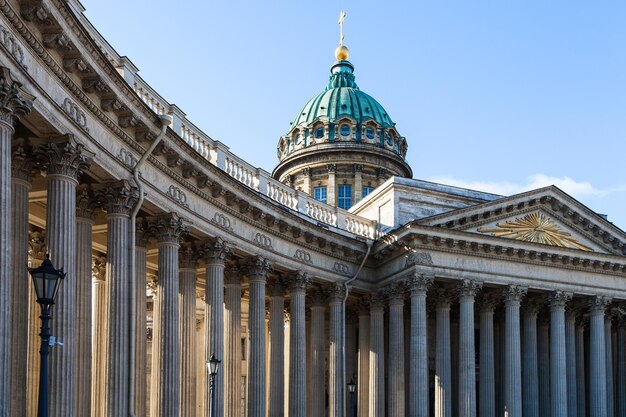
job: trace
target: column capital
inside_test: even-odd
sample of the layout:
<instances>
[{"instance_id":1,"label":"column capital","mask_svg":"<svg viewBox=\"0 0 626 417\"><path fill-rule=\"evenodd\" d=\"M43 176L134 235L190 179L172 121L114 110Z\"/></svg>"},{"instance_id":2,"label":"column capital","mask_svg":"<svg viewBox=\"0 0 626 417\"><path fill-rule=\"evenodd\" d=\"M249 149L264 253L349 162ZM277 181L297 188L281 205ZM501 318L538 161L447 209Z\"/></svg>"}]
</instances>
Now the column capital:
<instances>
[{"instance_id":1,"label":"column capital","mask_svg":"<svg viewBox=\"0 0 626 417\"><path fill-rule=\"evenodd\" d=\"M414 272L408 275L406 282L411 297L419 295L425 295L430 287L434 281L434 276L425 275L425 274Z\"/></svg>"},{"instance_id":2,"label":"column capital","mask_svg":"<svg viewBox=\"0 0 626 417\"><path fill-rule=\"evenodd\" d=\"M34 261L43 261L46 256L45 231L40 231L32 230L28 232L29 234L29 257Z\"/></svg>"},{"instance_id":3,"label":"column capital","mask_svg":"<svg viewBox=\"0 0 626 417\"><path fill-rule=\"evenodd\" d=\"M148 229L151 236L157 239L159 243L179 244L183 236L187 231L187 227L182 218L180 218L177 214L173 212L150 218L148 225Z\"/></svg>"},{"instance_id":4,"label":"column capital","mask_svg":"<svg viewBox=\"0 0 626 417\"><path fill-rule=\"evenodd\" d=\"M307 286L310 282L310 280L305 272L301 271L296 271L296 272L287 277L287 283L289 287L291 293L298 292L305 292Z\"/></svg>"},{"instance_id":5,"label":"column capital","mask_svg":"<svg viewBox=\"0 0 626 417\"><path fill-rule=\"evenodd\" d=\"M327 287L326 291L328 295L329 300L329 304L337 303L342 301L346 294L345 289L343 285L339 283L335 283Z\"/></svg>"},{"instance_id":6,"label":"column capital","mask_svg":"<svg viewBox=\"0 0 626 417\"><path fill-rule=\"evenodd\" d=\"M93 257L92 264L92 270L93 274L94 282L104 282L106 278L106 257L102 256Z\"/></svg>"},{"instance_id":7,"label":"column capital","mask_svg":"<svg viewBox=\"0 0 626 417\"><path fill-rule=\"evenodd\" d=\"M65 176L77 181L83 171L89 167L92 161L94 155L90 152L84 149L84 146L76 141L73 135L67 134L65 135L52 137L35 147L34 153L41 162L42 165L49 175Z\"/></svg>"},{"instance_id":8,"label":"column capital","mask_svg":"<svg viewBox=\"0 0 626 417\"><path fill-rule=\"evenodd\" d=\"M327 167L328 173L336 173L337 168L336 164L328 164Z\"/></svg>"},{"instance_id":9,"label":"column capital","mask_svg":"<svg viewBox=\"0 0 626 417\"><path fill-rule=\"evenodd\" d=\"M370 314L370 297L365 295L358 298L356 304L356 308L359 316L369 316Z\"/></svg>"},{"instance_id":10,"label":"column capital","mask_svg":"<svg viewBox=\"0 0 626 417\"><path fill-rule=\"evenodd\" d=\"M481 312L489 312L493 313L495 309L501 302L502 298L498 291L492 292L482 292L477 299L477 303Z\"/></svg>"},{"instance_id":11,"label":"column capital","mask_svg":"<svg viewBox=\"0 0 626 417\"><path fill-rule=\"evenodd\" d=\"M13 141L12 152L11 174L12 178L21 180L30 183L33 177L37 172L37 162L32 153L32 148L28 145L26 140L19 138Z\"/></svg>"},{"instance_id":12,"label":"column capital","mask_svg":"<svg viewBox=\"0 0 626 417\"><path fill-rule=\"evenodd\" d=\"M202 243L200 248L202 255L204 259L207 264L224 263L224 262L231 252L231 245L219 237L215 237L206 240Z\"/></svg>"},{"instance_id":13,"label":"column capital","mask_svg":"<svg viewBox=\"0 0 626 417\"><path fill-rule=\"evenodd\" d=\"M32 107L35 97L24 90L22 84L14 78L9 69L5 67L0 67L0 121L13 125L14 120L18 119L28 114Z\"/></svg>"},{"instance_id":14,"label":"column capital","mask_svg":"<svg viewBox=\"0 0 626 417\"><path fill-rule=\"evenodd\" d=\"M85 185L81 185L77 188L76 205L76 217L86 219L93 221L96 215L96 211L101 207L101 202L94 192L91 186Z\"/></svg>"},{"instance_id":15,"label":"column capital","mask_svg":"<svg viewBox=\"0 0 626 417\"><path fill-rule=\"evenodd\" d=\"M435 287L432 291L432 297L435 303L437 309L446 308L450 308L450 304L455 298L455 293L454 289L448 288Z\"/></svg>"},{"instance_id":16,"label":"column capital","mask_svg":"<svg viewBox=\"0 0 626 417\"><path fill-rule=\"evenodd\" d=\"M458 293L459 297L475 297L478 292L482 287L482 282L474 280L468 279L463 279L459 284L457 288Z\"/></svg>"},{"instance_id":17,"label":"column capital","mask_svg":"<svg viewBox=\"0 0 626 417\"><path fill-rule=\"evenodd\" d=\"M382 290L388 301L389 305L403 305L404 301L405 293L405 286L403 282L396 282L388 285Z\"/></svg>"},{"instance_id":18,"label":"column capital","mask_svg":"<svg viewBox=\"0 0 626 417\"><path fill-rule=\"evenodd\" d=\"M592 314L603 314L608 306L612 303L612 297L604 296L594 296L588 300L589 312Z\"/></svg>"},{"instance_id":19,"label":"column capital","mask_svg":"<svg viewBox=\"0 0 626 417\"><path fill-rule=\"evenodd\" d=\"M548 297L549 304L551 309L558 308L564 308L571 299L573 294L569 292L559 291L553 291Z\"/></svg>"},{"instance_id":20,"label":"column capital","mask_svg":"<svg viewBox=\"0 0 626 417\"><path fill-rule=\"evenodd\" d=\"M126 180L121 180L104 184L97 187L97 195L101 202L103 208L107 213L107 215L117 215L130 216L133 209L139 198L138 188L130 185L130 182Z\"/></svg>"},{"instance_id":21,"label":"column capital","mask_svg":"<svg viewBox=\"0 0 626 417\"><path fill-rule=\"evenodd\" d=\"M263 257L259 256L255 256L248 260L245 266L246 274L250 281L266 281L267 273L273 271L273 268L269 260Z\"/></svg>"},{"instance_id":22,"label":"column capital","mask_svg":"<svg viewBox=\"0 0 626 417\"><path fill-rule=\"evenodd\" d=\"M527 293L527 288L522 286L514 285L510 285L502 290L502 296L505 304L516 303L520 303L522 299Z\"/></svg>"},{"instance_id":23,"label":"column capital","mask_svg":"<svg viewBox=\"0 0 626 417\"><path fill-rule=\"evenodd\" d=\"M136 218L136 240L135 245L144 248L148 247L147 246L149 237L150 237L148 224L144 218Z\"/></svg>"},{"instance_id":24,"label":"column capital","mask_svg":"<svg viewBox=\"0 0 626 417\"><path fill-rule=\"evenodd\" d=\"M240 265L235 264L225 266L224 275L224 282L225 286L241 286L241 279L242 271Z\"/></svg>"},{"instance_id":25,"label":"column capital","mask_svg":"<svg viewBox=\"0 0 626 417\"><path fill-rule=\"evenodd\" d=\"M194 246L191 242L182 242L179 251L179 265L180 269L190 269L196 271L197 267L198 252Z\"/></svg>"},{"instance_id":26,"label":"column capital","mask_svg":"<svg viewBox=\"0 0 626 417\"><path fill-rule=\"evenodd\" d=\"M325 293L323 289L318 285L313 285L311 289L307 293L308 299L308 303L310 307L325 307L326 301L327 303L327 298Z\"/></svg>"},{"instance_id":27,"label":"column capital","mask_svg":"<svg viewBox=\"0 0 626 417\"><path fill-rule=\"evenodd\" d=\"M267 293L270 297L285 297L285 283L281 275L279 274L269 272L267 275L267 279L266 283Z\"/></svg>"},{"instance_id":28,"label":"column capital","mask_svg":"<svg viewBox=\"0 0 626 417\"><path fill-rule=\"evenodd\" d=\"M371 294L370 294L368 298L369 299L370 311L377 310L381 311L380 310L384 311L385 305L385 296L380 292L376 292Z\"/></svg>"}]
</instances>

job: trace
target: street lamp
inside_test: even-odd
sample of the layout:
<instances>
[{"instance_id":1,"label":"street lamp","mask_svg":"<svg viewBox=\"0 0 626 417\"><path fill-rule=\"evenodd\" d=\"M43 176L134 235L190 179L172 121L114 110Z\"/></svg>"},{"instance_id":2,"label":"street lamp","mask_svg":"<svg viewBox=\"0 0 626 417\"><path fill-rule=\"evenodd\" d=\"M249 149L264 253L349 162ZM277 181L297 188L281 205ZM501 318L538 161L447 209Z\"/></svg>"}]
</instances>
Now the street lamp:
<instances>
[{"instance_id":1,"label":"street lamp","mask_svg":"<svg viewBox=\"0 0 626 417\"><path fill-rule=\"evenodd\" d=\"M355 403L354 398L357 386L356 382L354 380L354 376L353 376L348 384L348 388L350 395L350 414L355 417Z\"/></svg>"},{"instance_id":2,"label":"street lamp","mask_svg":"<svg viewBox=\"0 0 626 417\"><path fill-rule=\"evenodd\" d=\"M215 378L218 372L219 364L222 362L216 358L213 353L210 358L206 363L207 369L209 373L210 379L210 383L209 387L210 393L210 410L209 417L214 417L215 399Z\"/></svg>"},{"instance_id":3,"label":"street lamp","mask_svg":"<svg viewBox=\"0 0 626 417\"><path fill-rule=\"evenodd\" d=\"M62 268L56 271L47 254L46 258L40 267L28 269L33 281L37 299L37 303L41 306L42 313L40 317L42 321L41 331L40 335L42 340L40 353L41 357L38 406L38 417L48 417L48 363L49 347L55 343L51 339L50 330L51 308L54 304L60 282L66 275Z\"/></svg>"}]
</instances>

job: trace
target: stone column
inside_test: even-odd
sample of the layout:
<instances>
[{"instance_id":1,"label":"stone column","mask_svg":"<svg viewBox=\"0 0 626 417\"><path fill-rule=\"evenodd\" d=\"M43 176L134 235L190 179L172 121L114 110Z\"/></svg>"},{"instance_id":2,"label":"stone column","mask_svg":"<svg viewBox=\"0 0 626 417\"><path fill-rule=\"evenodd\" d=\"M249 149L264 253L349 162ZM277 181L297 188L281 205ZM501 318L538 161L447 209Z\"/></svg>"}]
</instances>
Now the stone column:
<instances>
[{"instance_id":1,"label":"stone column","mask_svg":"<svg viewBox=\"0 0 626 417\"><path fill-rule=\"evenodd\" d=\"M459 285L460 318L459 325L459 389L458 393L459 397L459 417L476 417L476 390L474 328L474 299L476 294L482 286L482 283L466 279Z\"/></svg>"},{"instance_id":2,"label":"stone column","mask_svg":"<svg viewBox=\"0 0 626 417\"><path fill-rule=\"evenodd\" d=\"M146 417L147 413L147 389L148 385L147 374L147 353L148 349L147 336L147 243L146 225L143 220L138 219L136 223L135 246L135 266L136 276L135 291L136 301L135 305L136 311L135 359L135 403L136 417Z\"/></svg>"},{"instance_id":3,"label":"stone column","mask_svg":"<svg viewBox=\"0 0 626 417\"><path fill-rule=\"evenodd\" d=\"M11 366L10 411L11 416L25 416L27 411L27 362L28 356L24 354L28 348L29 326L29 300L31 296L29 289L32 281L26 267L28 263L29 236L28 229L29 201L28 196L31 185L31 177L33 173L34 163L28 146L23 139L19 139L14 142L12 153L11 178L11 244L12 248L11 265L12 296L11 311L11 355L10 362Z\"/></svg>"},{"instance_id":4,"label":"stone column","mask_svg":"<svg viewBox=\"0 0 626 417\"><path fill-rule=\"evenodd\" d=\"M566 360L565 337L565 305L571 298L573 294L560 291L554 291L549 298L551 315L550 332L550 371L551 417L567 417L567 377Z\"/></svg>"},{"instance_id":5,"label":"stone column","mask_svg":"<svg viewBox=\"0 0 626 417\"><path fill-rule=\"evenodd\" d=\"M268 281L267 289L270 297L269 308L269 324L270 338L269 367L270 373L268 386L271 387L269 391L269 417L281 417L285 415L285 374L284 370L285 356L284 352L285 324L284 318L285 304L285 295L283 282L277 277L273 277Z\"/></svg>"},{"instance_id":6,"label":"stone column","mask_svg":"<svg viewBox=\"0 0 626 417\"><path fill-rule=\"evenodd\" d=\"M309 396L309 417L323 417L325 414L325 388L325 369L325 362L324 358L325 354L325 296L321 290L318 288L310 293L311 326L310 335L310 356L309 360L311 373L310 377Z\"/></svg>"},{"instance_id":7,"label":"stone column","mask_svg":"<svg viewBox=\"0 0 626 417\"><path fill-rule=\"evenodd\" d=\"M106 274L106 257L94 257L92 266L93 304L92 314L93 318L92 337L92 370L91 393L91 408L93 417L104 417L105 407L105 366L106 352L107 330L107 303Z\"/></svg>"},{"instance_id":8,"label":"stone column","mask_svg":"<svg viewBox=\"0 0 626 417\"><path fill-rule=\"evenodd\" d=\"M327 204L334 206L338 205L337 204L336 191L336 170L337 168L335 164L327 165L328 172L327 193Z\"/></svg>"},{"instance_id":9,"label":"stone column","mask_svg":"<svg viewBox=\"0 0 626 417\"><path fill-rule=\"evenodd\" d=\"M309 281L305 273L299 272L290 277L289 286L291 295L290 308L290 313L291 317L290 326L289 381L289 417L306 417L306 365L307 361L306 354L305 319L305 302L306 286Z\"/></svg>"},{"instance_id":10,"label":"stone column","mask_svg":"<svg viewBox=\"0 0 626 417\"><path fill-rule=\"evenodd\" d=\"M11 360L9 360L11 350L12 298L13 294L12 285L12 256L13 251L12 226L12 187L11 183L12 171L11 150L14 131L13 125L16 120L29 113L34 97L24 91L20 82L15 79L7 67L0 67L0 131L0 276L4 278L0 280L0 335L0 368L0 416L9 416L12 380L10 374ZM21 285L19 292L24 292ZM24 274L24 266L21 270Z\"/></svg>"},{"instance_id":11,"label":"stone column","mask_svg":"<svg viewBox=\"0 0 626 417\"><path fill-rule=\"evenodd\" d=\"M225 417L241 417L241 360L242 356L241 347L241 291L242 291L240 271L238 267L232 267L225 270L225 306L224 315L225 337L224 373L225 373L224 383L225 395Z\"/></svg>"},{"instance_id":12,"label":"stone column","mask_svg":"<svg viewBox=\"0 0 626 417\"><path fill-rule=\"evenodd\" d=\"M522 371L522 392L523 398L522 405L524 417L540 417L539 410L539 388L538 365L537 324L537 313L544 301L535 298L527 301L524 307L523 328L523 337L522 362L523 366Z\"/></svg>"},{"instance_id":13,"label":"stone column","mask_svg":"<svg viewBox=\"0 0 626 417\"><path fill-rule=\"evenodd\" d=\"M91 161L91 156L70 135L53 138L38 147L36 151L47 170L47 178L46 239L51 261L56 268L63 268L69 279L60 285L55 306L52 311L51 334L64 344L63 348L55 350L49 359L49 408L51 417L74 417L76 413L78 387L76 378L78 361L77 350L77 301L76 286L71 283L76 277L76 189L81 171L86 168Z\"/></svg>"},{"instance_id":14,"label":"stone column","mask_svg":"<svg viewBox=\"0 0 626 417\"><path fill-rule=\"evenodd\" d=\"M479 375L480 386L479 417L496 417L495 402L495 371L494 340L494 311L496 307L500 302L499 294L492 293L490 294L483 293L479 303L480 307L480 351L479 356L480 360Z\"/></svg>"},{"instance_id":15,"label":"stone column","mask_svg":"<svg viewBox=\"0 0 626 417\"><path fill-rule=\"evenodd\" d=\"M614 390L613 369L612 334L612 315L609 311L605 316L605 355L606 361L605 365L606 371L607 403L607 416L612 417L614 416Z\"/></svg>"},{"instance_id":16,"label":"stone column","mask_svg":"<svg viewBox=\"0 0 626 417\"><path fill-rule=\"evenodd\" d=\"M451 378L451 360L450 337L450 306L452 295L449 291L438 289L435 291L436 309L436 328L435 393L435 417L451 417L452 413Z\"/></svg>"},{"instance_id":17,"label":"stone column","mask_svg":"<svg viewBox=\"0 0 626 417\"><path fill-rule=\"evenodd\" d=\"M590 324L589 361L589 385L590 417L608 417L607 410L606 363L606 357L604 317L605 311L611 301L610 297L596 296L589 301Z\"/></svg>"},{"instance_id":18,"label":"stone column","mask_svg":"<svg viewBox=\"0 0 626 417\"><path fill-rule=\"evenodd\" d=\"M85 187L81 187L77 196L77 207L76 218L77 222L76 259L76 278L74 282L76 286L77 302L77 338L78 342L77 349L78 362L77 373L77 415L90 416L91 412L92 348L92 280L93 269L92 248L92 232L96 209L98 204L92 191Z\"/></svg>"},{"instance_id":19,"label":"stone column","mask_svg":"<svg viewBox=\"0 0 626 417\"><path fill-rule=\"evenodd\" d=\"M626 417L626 332L624 326L624 315L619 315L617 326L617 333L616 370L616 376L617 380L615 385L616 389L615 395L616 397L616 413L617 417Z\"/></svg>"},{"instance_id":20,"label":"stone column","mask_svg":"<svg viewBox=\"0 0 626 417\"><path fill-rule=\"evenodd\" d=\"M130 241L129 240L130 213L138 198L137 189L133 187L126 181L120 181L116 183L106 185L100 192L101 198L106 202L104 208L107 213L107 255L106 282L108 307L107 312L106 358L105 385L105 416L118 416L128 413L129 405L128 400L130 369L129 349L130 345L129 301L130 297L130 287L128 282Z\"/></svg>"},{"instance_id":21,"label":"stone column","mask_svg":"<svg viewBox=\"0 0 626 417\"><path fill-rule=\"evenodd\" d=\"M366 300L362 299L359 304L358 317L358 349L359 353L358 362L358 372L357 379L358 383L357 390L357 403L358 417L369 417L369 367L370 345L370 323L369 304Z\"/></svg>"},{"instance_id":22,"label":"stone column","mask_svg":"<svg viewBox=\"0 0 626 417\"><path fill-rule=\"evenodd\" d=\"M304 168L302 171L303 182L302 185L302 190L306 193L310 195L312 195L311 181L311 173L310 168Z\"/></svg>"},{"instance_id":23,"label":"stone column","mask_svg":"<svg viewBox=\"0 0 626 417\"><path fill-rule=\"evenodd\" d=\"M249 318L250 348L248 376L248 417L265 417L266 413L266 361L265 318L265 292L266 276L267 272L271 270L271 266L265 258L257 257L252 260L248 265L248 272L250 297L249 306Z\"/></svg>"},{"instance_id":24,"label":"stone column","mask_svg":"<svg viewBox=\"0 0 626 417\"><path fill-rule=\"evenodd\" d=\"M344 379L343 354L345 348L344 333L344 309L343 298L345 294L343 286L339 284L336 284L329 289L329 308L330 324L329 338L330 342L329 355L329 417L344 417L345 413L345 399L344 395L346 386Z\"/></svg>"},{"instance_id":25,"label":"stone column","mask_svg":"<svg viewBox=\"0 0 626 417\"><path fill-rule=\"evenodd\" d=\"M585 348L584 332L585 328L585 321L582 316L578 315L576 323L576 374L577 382L576 382L578 406L578 412L576 417L586 417L586 391Z\"/></svg>"},{"instance_id":26,"label":"stone column","mask_svg":"<svg viewBox=\"0 0 626 417\"><path fill-rule=\"evenodd\" d=\"M362 198L362 191L363 187L362 180L362 174L363 166L360 164L354 164L354 204L358 203Z\"/></svg>"},{"instance_id":27,"label":"stone column","mask_svg":"<svg viewBox=\"0 0 626 417\"><path fill-rule=\"evenodd\" d=\"M180 393L179 355L180 351L179 326L179 258L178 254L181 238L187 229L180 217L173 212L153 219L149 226L151 234L158 239L158 294L157 311L158 329L155 333L153 341L153 363L157 365L152 367L153 383L157 386L152 390L156 395L150 400L155 406L155 417L170 417L179 415Z\"/></svg>"},{"instance_id":28,"label":"stone column","mask_svg":"<svg viewBox=\"0 0 626 417\"><path fill-rule=\"evenodd\" d=\"M389 348L388 393L388 417L404 417L405 413L404 382L404 374L405 370L404 361L404 321L403 317L404 301L404 293L405 287L401 284L393 284L386 289L389 297Z\"/></svg>"},{"instance_id":29,"label":"stone column","mask_svg":"<svg viewBox=\"0 0 626 417\"><path fill-rule=\"evenodd\" d=\"M224 358L224 321L223 316L224 294L224 272L225 260L230 251L229 245L218 237L209 240L202 245L202 249L204 256L206 273L206 362L214 355L221 362ZM224 413L224 372L218 372L214 382L214 408L212 417L222 417ZM206 405L210 405L210 393L207 389ZM208 415L211 406L207 406L206 410Z\"/></svg>"},{"instance_id":30,"label":"stone column","mask_svg":"<svg viewBox=\"0 0 626 417\"><path fill-rule=\"evenodd\" d=\"M181 342L180 353L180 416L194 416L196 412L196 387L197 383L196 346L196 287L197 265L197 254L195 249L190 243L184 243L179 251L180 269L180 312L180 338Z\"/></svg>"},{"instance_id":31,"label":"stone column","mask_svg":"<svg viewBox=\"0 0 626 417\"><path fill-rule=\"evenodd\" d=\"M505 409L509 417L522 417L522 389L521 366L520 316L520 303L522 298L526 293L527 289L519 286L511 285L504 291L504 297L506 321L505 328Z\"/></svg>"},{"instance_id":32,"label":"stone column","mask_svg":"<svg viewBox=\"0 0 626 417\"><path fill-rule=\"evenodd\" d=\"M566 350L567 385L568 403L568 417L576 417L578 413L577 399L576 376L576 343L575 339L576 325L576 310L569 308L566 311L565 328Z\"/></svg>"},{"instance_id":33,"label":"stone column","mask_svg":"<svg viewBox=\"0 0 626 417\"><path fill-rule=\"evenodd\" d=\"M541 311L538 327L537 336L538 366L538 388L539 410L539 416L550 416L551 405L550 394L550 324L547 311Z\"/></svg>"},{"instance_id":34,"label":"stone column","mask_svg":"<svg viewBox=\"0 0 626 417\"><path fill-rule=\"evenodd\" d=\"M380 295L376 294L370 299L370 332L369 383L369 403L370 417L385 417L385 356L384 321L384 300Z\"/></svg>"},{"instance_id":35,"label":"stone column","mask_svg":"<svg viewBox=\"0 0 626 417\"><path fill-rule=\"evenodd\" d=\"M36 295L32 281L29 277L29 309L27 367L28 368L26 389L27 393L27 417L36 417L37 415L40 362L40 350L41 340L39 335L41 326L41 322L40 318L41 310L40 306L36 301ZM29 261L31 267L39 267L45 258L46 251L44 234L37 231L31 231L29 234Z\"/></svg>"},{"instance_id":36,"label":"stone column","mask_svg":"<svg viewBox=\"0 0 626 417\"><path fill-rule=\"evenodd\" d=\"M410 295L410 342L408 398L409 400L409 416L414 417L428 417L429 404L428 359L427 321L426 300L426 296L428 289L433 283L433 278L419 273L414 273L409 277L408 284Z\"/></svg>"}]
</instances>

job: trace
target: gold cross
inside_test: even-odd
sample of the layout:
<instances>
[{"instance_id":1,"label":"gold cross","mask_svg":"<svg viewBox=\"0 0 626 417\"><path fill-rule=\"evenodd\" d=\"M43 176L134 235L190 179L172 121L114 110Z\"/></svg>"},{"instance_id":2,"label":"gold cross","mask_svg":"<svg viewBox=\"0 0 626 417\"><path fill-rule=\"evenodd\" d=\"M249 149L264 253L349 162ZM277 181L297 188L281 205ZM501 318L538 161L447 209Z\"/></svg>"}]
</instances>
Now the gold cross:
<instances>
[{"instance_id":1,"label":"gold cross","mask_svg":"<svg viewBox=\"0 0 626 417\"><path fill-rule=\"evenodd\" d=\"M338 23L340 26L340 45L343 46L344 37L343 30L343 25L345 20L346 14L344 11L341 11Z\"/></svg>"}]
</instances>

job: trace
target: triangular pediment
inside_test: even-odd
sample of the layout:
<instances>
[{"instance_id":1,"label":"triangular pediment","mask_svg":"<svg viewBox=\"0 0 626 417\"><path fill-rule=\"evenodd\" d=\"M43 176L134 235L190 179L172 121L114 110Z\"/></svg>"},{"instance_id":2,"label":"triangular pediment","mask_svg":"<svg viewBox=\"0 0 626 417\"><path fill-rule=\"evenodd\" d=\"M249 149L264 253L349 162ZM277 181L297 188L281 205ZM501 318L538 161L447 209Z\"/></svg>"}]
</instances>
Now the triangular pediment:
<instances>
[{"instance_id":1,"label":"triangular pediment","mask_svg":"<svg viewBox=\"0 0 626 417\"><path fill-rule=\"evenodd\" d=\"M473 206L422 219L416 222L421 225L461 231L500 238L531 242L551 246L602 253L622 255L626 254L626 233L556 187L550 186Z\"/></svg>"}]
</instances>

